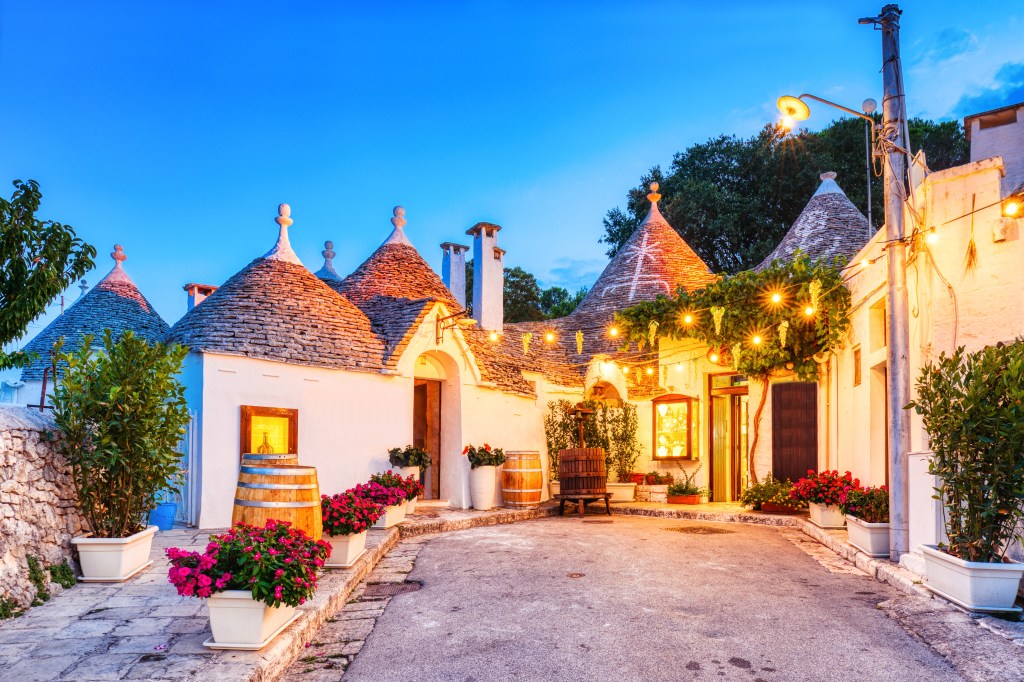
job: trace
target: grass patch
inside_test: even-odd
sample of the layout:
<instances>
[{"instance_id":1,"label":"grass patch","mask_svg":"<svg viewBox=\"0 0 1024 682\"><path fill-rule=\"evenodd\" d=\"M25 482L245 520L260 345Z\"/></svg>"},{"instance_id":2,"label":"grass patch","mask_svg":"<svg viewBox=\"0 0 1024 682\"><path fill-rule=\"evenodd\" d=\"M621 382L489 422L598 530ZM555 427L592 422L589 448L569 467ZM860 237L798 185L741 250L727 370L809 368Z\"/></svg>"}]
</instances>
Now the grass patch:
<instances>
[{"instance_id":1,"label":"grass patch","mask_svg":"<svg viewBox=\"0 0 1024 682\"><path fill-rule=\"evenodd\" d=\"M52 581L57 584L66 589L74 586L77 581L73 570L66 559L61 564L50 566L48 569Z\"/></svg>"},{"instance_id":2,"label":"grass patch","mask_svg":"<svg viewBox=\"0 0 1024 682\"><path fill-rule=\"evenodd\" d=\"M29 580L37 590L36 595L32 602L32 606L37 606L42 604L49 600L51 596L48 587L48 582L46 574L37 558L31 555L27 557L29 573Z\"/></svg>"},{"instance_id":3,"label":"grass patch","mask_svg":"<svg viewBox=\"0 0 1024 682\"><path fill-rule=\"evenodd\" d=\"M24 613L24 610L18 607L17 603L12 598L0 598L0 620L4 620L19 617Z\"/></svg>"}]
</instances>

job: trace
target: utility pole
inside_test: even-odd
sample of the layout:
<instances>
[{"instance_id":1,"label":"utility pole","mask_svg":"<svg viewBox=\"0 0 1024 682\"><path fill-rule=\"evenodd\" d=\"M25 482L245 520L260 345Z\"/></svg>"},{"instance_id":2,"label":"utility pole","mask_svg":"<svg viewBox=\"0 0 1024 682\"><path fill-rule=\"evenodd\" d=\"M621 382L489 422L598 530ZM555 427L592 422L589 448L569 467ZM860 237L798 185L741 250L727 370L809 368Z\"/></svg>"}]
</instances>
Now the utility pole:
<instances>
[{"instance_id":1,"label":"utility pole","mask_svg":"<svg viewBox=\"0 0 1024 682\"><path fill-rule=\"evenodd\" d=\"M888 346L887 383L890 526L890 557L894 562L909 551L908 506L908 453L910 449L910 416L904 408L910 400L908 306L906 275L906 244L904 240L904 204L908 189L906 178L906 142L904 138L906 112L899 44L899 19L902 12L896 4L888 4L883 7L878 17L861 19L860 23L873 25L882 32L883 75L882 130L878 141L883 152L884 170L884 208L888 278L886 329Z\"/></svg>"}]
</instances>

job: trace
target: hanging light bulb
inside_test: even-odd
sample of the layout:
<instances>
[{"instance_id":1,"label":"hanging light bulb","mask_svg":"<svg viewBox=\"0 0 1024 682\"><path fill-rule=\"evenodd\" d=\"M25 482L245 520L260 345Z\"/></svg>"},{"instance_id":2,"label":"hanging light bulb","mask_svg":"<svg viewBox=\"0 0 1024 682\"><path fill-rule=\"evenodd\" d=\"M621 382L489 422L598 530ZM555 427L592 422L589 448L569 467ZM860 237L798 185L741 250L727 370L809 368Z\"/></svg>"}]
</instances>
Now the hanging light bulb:
<instances>
[{"instance_id":1,"label":"hanging light bulb","mask_svg":"<svg viewBox=\"0 0 1024 682\"><path fill-rule=\"evenodd\" d=\"M619 333L619 329L615 326L612 326L609 330L609 335L612 337L617 337Z\"/></svg>"},{"instance_id":2,"label":"hanging light bulb","mask_svg":"<svg viewBox=\"0 0 1024 682\"><path fill-rule=\"evenodd\" d=\"M778 292L773 292L770 297L771 303L777 304L782 301L782 295Z\"/></svg>"},{"instance_id":3,"label":"hanging light bulb","mask_svg":"<svg viewBox=\"0 0 1024 682\"><path fill-rule=\"evenodd\" d=\"M759 345L761 344L763 339L760 335L754 335L752 338L752 343L755 345Z\"/></svg>"},{"instance_id":4,"label":"hanging light bulb","mask_svg":"<svg viewBox=\"0 0 1024 682\"><path fill-rule=\"evenodd\" d=\"M548 331L545 335L545 341L549 343L550 343L554 342L556 338L554 333L550 331Z\"/></svg>"},{"instance_id":5,"label":"hanging light bulb","mask_svg":"<svg viewBox=\"0 0 1024 682\"><path fill-rule=\"evenodd\" d=\"M682 363L677 363L675 366L675 367L678 372L682 372L683 371L683 367Z\"/></svg>"},{"instance_id":6,"label":"hanging light bulb","mask_svg":"<svg viewBox=\"0 0 1024 682\"><path fill-rule=\"evenodd\" d=\"M860 261L860 265L865 268L869 266L870 265L870 261L866 258L865 258Z\"/></svg>"},{"instance_id":7,"label":"hanging light bulb","mask_svg":"<svg viewBox=\"0 0 1024 682\"><path fill-rule=\"evenodd\" d=\"M719 357L718 353L714 352L712 352L709 356L709 360L713 363L718 363L719 359Z\"/></svg>"},{"instance_id":8,"label":"hanging light bulb","mask_svg":"<svg viewBox=\"0 0 1024 682\"><path fill-rule=\"evenodd\" d=\"M693 322L693 316L690 314L686 314L684 317L684 323L688 325L692 324Z\"/></svg>"},{"instance_id":9,"label":"hanging light bulb","mask_svg":"<svg viewBox=\"0 0 1024 682\"><path fill-rule=\"evenodd\" d=\"M652 375L654 374L654 370L653 367L647 367L646 372L648 375Z\"/></svg>"},{"instance_id":10,"label":"hanging light bulb","mask_svg":"<svg viewBox=\"0 0 1024 682\"><path fill-rule=\"evenodd\" d=\"M497 342L499 338L498 333L495 331L491 331L489 335L489 339L493 342Z\"/></svg>"},{"instance_id":11,"label":"hanging light bulb","mask_svg":"<svg viewBox=\"0 0 1024 682\"><path fill-rule=\"evenodd\" d=\"M926 242L930 244L935 243L938 239L937 232L936 234L935 228L931 228L927 233L925 238Z\"/></svg>"},{"instance_id":12,"label":"hanging light bulb","mask_svg":"<svg viewBox=\"0 0 1024 682\"><path fill-rule=\"evenodd\" d=\"M815 311L814 307L810 306L806 306L804 310L804 314L809 317L814 315Z\"/></svg>"}]
</instances>

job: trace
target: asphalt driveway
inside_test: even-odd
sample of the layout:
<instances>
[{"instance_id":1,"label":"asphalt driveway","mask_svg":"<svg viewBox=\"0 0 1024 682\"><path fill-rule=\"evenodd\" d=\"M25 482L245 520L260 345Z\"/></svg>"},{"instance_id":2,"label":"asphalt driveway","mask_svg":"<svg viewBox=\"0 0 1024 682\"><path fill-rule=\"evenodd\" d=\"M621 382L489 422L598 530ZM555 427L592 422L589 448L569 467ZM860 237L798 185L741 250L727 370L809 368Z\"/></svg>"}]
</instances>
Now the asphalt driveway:
<instances>
[{"instance_id":1,"label":"asphalt driveway","mask_svg":"<svg viewBox=\"0 0 1024 682\"><path fill-rule=\"evenodd\" d=\"M506 526L478 528L437 537L421 550L409 579L423 582L422 590L394 597L345 676L345 680L400 681L450 680L486 682L502 680L718 680L775 681L926 680L933 682L960 679L942 659L874 607L898 592L863 575L831 572L772 527L616 516L612 522L593 516L585 522L572 518L552 518Z\"/></svg>"}]
</instances>

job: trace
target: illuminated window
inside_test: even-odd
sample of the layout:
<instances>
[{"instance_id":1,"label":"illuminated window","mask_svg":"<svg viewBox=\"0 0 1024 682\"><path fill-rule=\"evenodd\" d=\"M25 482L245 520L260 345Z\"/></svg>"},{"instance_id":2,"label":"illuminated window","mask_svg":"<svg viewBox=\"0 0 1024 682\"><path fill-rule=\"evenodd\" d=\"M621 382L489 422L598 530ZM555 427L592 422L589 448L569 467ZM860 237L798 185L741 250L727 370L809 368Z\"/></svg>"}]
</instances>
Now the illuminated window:
<instances>
[{"instance_id":1,"label":"illuminated window","mask_svg":"<svg viewBox=\"0 0 1024 682\"><path fill-rule=\"evenodd\" d=\"M859 386L862 380L861 365L861 348L858 346L853 349L853 386Z\"/></svg>"},{"instance_id":2,"label":"illuminated window","mask_svg":"<svg viewBox=\"0 0 1024 682\"><path fill-rule=\"evenodd\" d=\"M274 454L297 453L298 422L298 410L294 409L251 406L242 405L241 410L240 439L240 455L248 453Z\"/></svg>"},{"instance_id":3,"label":"illuminated window","mask_svg":"<svg viewBox=\"0 0 1024 682\"><path fill-rule=\"evenodd\" d=\"M698 414L699 401L695 398L679 395L661 396L653 401L653 458L658 460L671 459L692 459L696 451L697 433L699 419Z\"/></svg>"}]
</instances>

